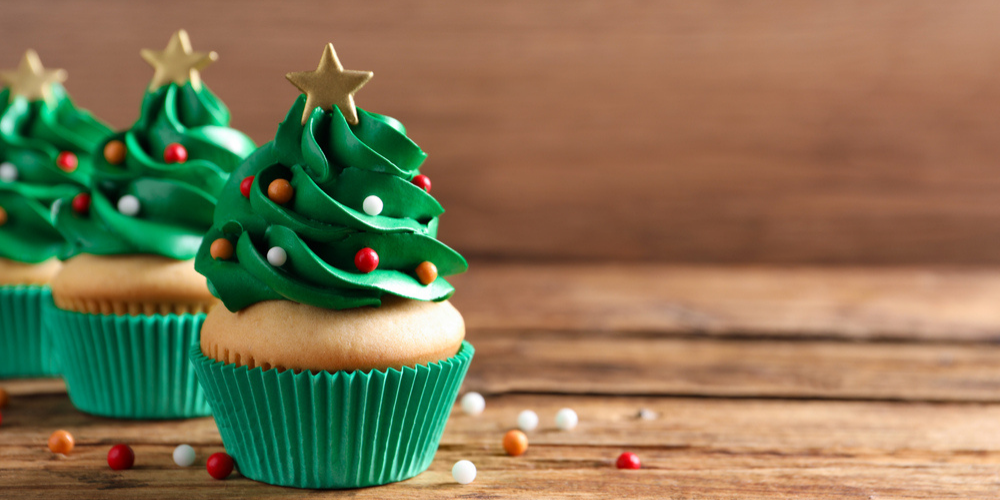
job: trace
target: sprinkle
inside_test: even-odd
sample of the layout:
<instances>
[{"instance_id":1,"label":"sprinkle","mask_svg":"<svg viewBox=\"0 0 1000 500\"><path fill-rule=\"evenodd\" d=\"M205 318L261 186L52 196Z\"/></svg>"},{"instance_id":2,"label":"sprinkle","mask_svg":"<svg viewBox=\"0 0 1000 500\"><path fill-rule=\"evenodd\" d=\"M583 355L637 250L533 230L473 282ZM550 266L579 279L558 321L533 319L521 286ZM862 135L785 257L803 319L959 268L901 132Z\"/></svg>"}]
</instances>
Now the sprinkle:
<instances>
[{"instance_id":1,"label":"sprinkle","mask_svg":"<svg viewBox=\"0 0 1000 500\"><path fill-rule=\"evenodd\" d=\"M533 410L524 410L518 415L517 424L520 429L526 432L532 431L536 429L539 423L539 417Z\"/></svg>"},{"instance_id":2,"label":"sprinkle","mask_svg":"<svg viewBox=\"0 0 1000 500\"><path fill-rule=\"evenodd\" d=\"M138 215L140 208L140 202L136 196L128 194L121 197L118 201L117 205L118 211L124 215L132 217Z\"/></svg>"},{"instance_id":3,"label":"sprinkle","mask_svg":"<svg viewBox=\"0 0 1000 500\"><path fill-rule=\"evenodd\" d=\"M17 180L18 176L18 171L15 165L9 162L0 163L0 181L7 182L13 182Z\"/></svg>"},{"instance_id":4,"label":"sprinkle","mask_svg":"<svg viewBox=\"0 0 1000 500\"><path fill-rule=\"evenodd\" d=\"M211 257L217 260L228 260L233 256L234 250L232 243L227 238L218 238L211 243L210 252Z\"/></svg>"},{"instance_id":5,"label":"sprinkle","mask_svg":"<svg viewBox=\"0 0 1000 500\"><path fill-rule=\"evenodd\" d=\"M438 276L438 272L436 267L431 261L425 261L418 265L415 271L420 282L422 284L426 286L434 282Z\"/></svg>"},{"instance_id":6,"label":"sprinkle","mask_svg":"<svg viewBox=\"0 0 1000 500\"><path fill-rule=\"evenodd\" d=\"M277 246L269 249L267 253L267 259L269 263L273 266L278 267L282 266L286 263L287 259L287 255L286 251L282 248Z\"/></svg>"},{"instance_id":7,"label":"sprinkle","mask_svg":"<svg viewBox=\"0 0 1000 500\"><path fill-rule=\"evenodd\" d=\"M460 405L464 413L471 415L479 415L485 410L485 399L479 392L468 392L462 397Z\"/></svg>"},{"instance_id":8,"label":"sprinkle","mask_svg":"<svg viewBox=\"0 0 1000 500\"><path fill-rule=\"evenodd\" d=\"M563 408L556 413L555 422L557 427L562 430L570 430L576 427L578 423L578 417L575 411L569 408Z\"/></svg>"},{"instance_id":9,"label":"sprinkle","mask_svg":"<svg viewBox=\"0 0 1000 500\"><path fill-rule=\"evenodd\" d=\"M510 430L505 435L503 439L503 446L507 454L511 456L520 456L528 449L528 438L521 430Z\"/></svg>"},{"instance_id":10,"label":"sprinkle","mask_svg":"<svg viewBox=\"0 0 1000 500\"><path fill-rule=\"evenodd\" d=\"M178 466L185 467L191 466L194 462L196 458L195 450L190 445L182 444L177 446L173 452L173 460Z\"/></svg>"},{"instance_id":11,"label":"sprinkle","mask_svg":"<svg viewBox=\"0 0 1000 500\"><path fill-rule=\"evenodd\" d=\"M107 460L110 467L114 470L123 470L133 468L135 457L134 452L127 444L117 444L110 449L107 456Z\"/></svg>"},{"instance_id":12,"label":"sprinkle","mask_svg":"<svg viewBox=\"0 0 1000 500\"><path fill-rule=\"evenodd\" d=\"M379 215L382 211L384 206L383 201L379 197L374 195L370 195L364 199L363 204L363 209L366 214L370 216L375 216Z\"/></svg>"},{"instance_id":13,"label":"sprinkle","mask_svg":"<svg viewBox=\"0 0 1000 500\"><path fill-rule=\"evenodd\" d=\"M616 467L619 469L641 469L641 463L638 457L634 453L628 452L624 452L617 458L616 463Z\"/></svg>"},{"instance_id":14,"label":"sprinkle","mask_svg":"<svg viewBox=\"0 0 1000 500\"><path fill-rule=\"evenodd\" d=\"M210 476L218 480L226 479L232 472L235 465L233 458L229 455L223 452L219 452L211 455L208 459L206 464L206 468Z\"/></svg>"},{"instance_id":15,"label":"sprinkle","mask_svg":"<svg viewBox=\"0 0 1000 500\"><path fill-rule=\"evenodd\" d=\"M288 203L292 198L294 194L294 189L286 179L275 179L268 185L268 195L269 199L278 204L282 205Z\"/></svg>"},{"instance_id":16,"label":"sprinkle","mask_svg":"<svg viewBox=\"0 0 1000 500\"><path fill-rule=\"evenodd\" d=\"M68 454L73 450L75 443L73 436L68 432L64 430L57 430L48 438L48 447L53 453Z\"/></svg>"},{"instance_id":17,"label":"sprinkle","mask_svg":"<svg viewBox=\"0 0 1000 500\"><path fill-rule=\"evenodd\" d=\"M464 485L473 482L476 476L477 472L475 465L471 462L467 460L460 460L453 465L452 472L453 478L459 483Z\"/></svg>"}]
</instances>

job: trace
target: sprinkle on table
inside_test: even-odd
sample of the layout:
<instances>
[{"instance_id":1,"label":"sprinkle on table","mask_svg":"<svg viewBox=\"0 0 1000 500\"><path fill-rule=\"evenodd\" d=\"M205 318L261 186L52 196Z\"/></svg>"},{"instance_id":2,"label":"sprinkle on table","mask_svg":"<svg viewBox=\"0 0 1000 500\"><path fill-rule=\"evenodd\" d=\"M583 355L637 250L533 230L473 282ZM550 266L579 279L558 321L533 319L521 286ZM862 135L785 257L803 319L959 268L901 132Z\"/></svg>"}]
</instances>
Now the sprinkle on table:
<instances>
[{"instance_id":1,"label":"sprinkle on table","mask_svg":"<svg viewBox=\"0 0 1000 500\"><path fill-rule=\"evenodd\" d=\"M511 456L519 456L525 453L528 448L528 439L524 432L515 429L509 431L504 435L503 442L503 447L507 454Z\"/></svg>"},{"instance_id":2,"label":"sprinkle on table","mask_svg":"<svg viewBox=\"0 0 1000 500\"><path fill-rule=\"evenodd\" d=\"M233 471L235 464L233 458L229 455L222 452L211 454L206 463L206 468L210 476L218 480L222 480L228 477Z\"/></svg>"},{"instance_id":3,"label":"sprinkle on table","mask_svg":"<svg viewBox=\"0 0 1000 500\"><path fill-rule=\"evenodd\" d=\"M131 447L125 444L117 444L110 449L107 456L107 461L112 470L124 470L132 468L134 464L135 458L134 452Z\"/></svg>"},{"instance_id":4,"label":"sprinkle on table","mask_svg":"<svg viewBox=\"0 0 1000 500\"><path fill-rule=\"evenodd\" d=\"M640 460L634 453L628 452L624 452L617 458L616 463L616 467L619 469L641 469L641 464Z\"/></svg>"},{"instance_id":5,"label":"sprinkle on table","mask_svg":"<svg viewBox=\"0 0 1000 500\"><path fill-rule=\"evenodd\" d=\"M576 427L578 423L578 417L575 411L569 408L563 408L556 413L555 422L557 427L562 430L570 430Z\"/></svg>"},{"instance_id":6,"label":"sprinkle on table","mask_svg":"<svg viewBox=\"0 0 1000 500\"><path fill-rule=\"evenodd\" d=\"M529 432L535 430L539 423L539 417L533 410L523 410L518 416L517 421L517 425L522 431Z\"/></svg>"},{"instance_id":7,"label":"sprinkle on table","mask_svg":"<svg viewBox=\"0 0 1000 500\"><path fill-rule=\"evenodd\" d=\"M475 466L471 461L465 460L460 460L453 465L452 472L453 478L459 483L464 485L473 482L475 479L477 474L477 470Z\"/></svg>"},{"instance_id":8,"label":"sprinkle on table","mask_svg":"<svg viewBox=\"0 0 1000 500\"><path fill-rule=\"evenodd\" d=\"M178 445L173 452L173 460L178 466L185 467L191 466L195 462L196 454L194 448L186 444Z\"/></svg>"},{"instance_id":9,"label":"sprinkle on table","mask_svg":"<svg viewBox=\"0 0 1000 500\"><path fill-rule=\"evenodd\" d=\"M51 434L48 440L48 448L54 453L66 455L72 451L75 445L75 441L72 435L67 430L57 430Z\"/></svg>"},{"instance_id":10,"label":"sprinkle on table","mask_svg":"<svg viewBox=\"0 0 1000 500\"><path fill-rule=\"evenodd\" d=\"M479 392L467 392L461 399L460 405L464 413L471 415L479 415L485 410L485 399Z\"/></svg>"}]
</instances>

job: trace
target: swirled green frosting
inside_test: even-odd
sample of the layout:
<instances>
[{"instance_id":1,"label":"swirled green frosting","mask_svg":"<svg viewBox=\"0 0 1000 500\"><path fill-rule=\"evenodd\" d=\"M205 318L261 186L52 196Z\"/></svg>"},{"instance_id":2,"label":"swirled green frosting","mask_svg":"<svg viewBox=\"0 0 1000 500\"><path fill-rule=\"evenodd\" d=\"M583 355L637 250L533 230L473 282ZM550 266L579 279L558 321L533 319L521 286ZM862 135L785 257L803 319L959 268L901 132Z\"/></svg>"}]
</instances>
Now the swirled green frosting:
<instances>
[{"instance_id":1,"label":"swirled green frosting","mask_svg":"<svg viewBox=\"0 0 1000 500\"><path fill-rule=\"evenodd\" d=\"M208 278L209 287L232 312L263 300L285 299L330 309L380 305L383 294L436 302L448 298L455 289L442 277L466 271L467 263L459 254L436 239L438 216L444 211L433 197L411 182L427 155L407 137L403 125L395 119L358 109L359 124L351 127L336 106L331 112L315 108L304 126L301 122L306 97L301 95L280 125L274 140L258 149L235 172L220 196L213 225L196 257L195 268ZM286 178L294 189L293 198L283 206L271 200L266 192L271 181ZM357 252L366 247L378 252L379 268L369 273L360 272L353 262ZM236 250L230 259L214 259L210 253L211 243L220 237L229 240ZM440 276L426 286L415 276L415 268L425 260L435 264ZM363 209L364 198L377 195L385 206L378 215L367 215ZM283 266L272 265L267 258L268 250L279 246L288 256ZM248 198L239 191L242 179L254 176Z\"/></svg>"},{"instance_id":2,"label":"swirled green frosting","mask_svg":"<svg viewBox=\"0 0 1000 500\"><path fill-rule=\"evenodd\" d=\"M142 253L156 254L176 259L190 259L195 256L204 234L211 225L216 198L234 168L256 147L244 133L228 127L230 115L223 103L203 84L197 91L189 82L182 86L172 83L146 93L139 120L128 130L106 137L96 149L89 214L81 214L71 209L71 199L62 199L54 212L56 227L71 244L63 259L78 253L105 255ZM122 141L126 151L124 162L116 165L108 162L102 152L106 144L112 140ZM187 150L188 158L184 163L165 163L162 158L165 147L176 142ZM118 210L119 200L130 195L139 201L138 213L131 215Z\"/></svg>"},{"instance_id":3,"label":"swirled green frosting","mask_svg":"<svg viewBox=\"0 0 1000 500\"><path fill-rule=\"evenodd\" d=\"M50 205L61 197L71 197L86 189L92 172L91 153L102 138L111 132L107 126L93 117L90 113L75 106L61 85L51 84L52 100L31 101L21 96L12 96L8 88L0 91L0 162L8 172L16 172L16 179L10 182L0 181L0 205L7 214L7 222L0 226L0 257L27 263L37 263L59 255L65 250L66 241L52 225ZM78 159L78 167L70 173L60 169L55 161L62 151L74 152Z\"/></svg>"}]
</instances>

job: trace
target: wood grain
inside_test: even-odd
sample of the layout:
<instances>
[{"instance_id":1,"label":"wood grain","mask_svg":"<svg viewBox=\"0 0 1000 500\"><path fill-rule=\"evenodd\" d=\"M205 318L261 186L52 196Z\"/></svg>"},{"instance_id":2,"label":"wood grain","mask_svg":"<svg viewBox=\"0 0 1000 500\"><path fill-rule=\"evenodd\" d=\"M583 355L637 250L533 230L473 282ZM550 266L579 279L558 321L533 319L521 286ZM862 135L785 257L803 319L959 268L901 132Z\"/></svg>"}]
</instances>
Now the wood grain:
<instances>
[{"instance_id":1,"label":"wood grain","mask_svg":"<svg viewBox=\"0 0 1000 500\"><path fill-rule=\"evenodd\" d=\"M607 395L641 395L767 398L1000 402L1000 346L978 345L766 341L762 340L674 339L650 336L588 334L581 332L558 334L531 331L519 332L470 332L468 339L476 348L476 359L465 382L471 389L490 394L510 392Z\"/></svg>"},{"instance_id":2,"label":"wood grain","mask_svg":"<svg viewBox=\"0 0 1000 500\"><path fill-rule=\"evenodd\" d=\"M338 497L410 499L452 497L488 498L871 499L996 499L1000 466L1000 373L995 366L999 348L990 332L999 324L989 308L1000 284L997 270L821 268L780 269L621 265L524 266L483 264L461 279L455 300L469 322L468 337L478 349L463 389L486 393L486 411L475 418L454 410L430 471L399 484L347 492L307 492L269 486L235 476L223 482L208 479L203 460L223 447L212 418L164 422L120 421L88 416L73 409L60 381L3 381L11 397L0 425L0 496L31 499L146 498L265 498ZM501 438L525 408L539 414L541 427L529 433L530 448L524 457L510 458L501 451ZM136 469L114 473L106 465L106 450L122 441L136 450ZM44 445L49 434L60 427L76 435L77 449L67 457L52 455ZM459 487L449 476L453 462L471 459L480 471L475 483ZM180 468L172 464L171 451L181 442L195 446L200 457L193 468ZM555 429L553 416L562 407L573 407L580 417L580 425L569 433ZM642 471L618 471L613 460L626 449L640 455ZM677 314L679 307L659 311L674 302L698 313ZM656 415L653 419L636 418L642 407ZM689 321L690 317L720 318L710 321Z\"/></svg>"},{"instance_id":3,"label":"wood grain","mask_svg":"<svg viewBox=\"0 0 1000 500\"><path fill-rule=\"evenodd\" d=\"M570 6L558 2L433 0L426 2L303 1L292 6L268 1L177 0L167 3L62 0L46 2L5 2L1 23L0 66L14 66L25 47L37 48L46 64L70 70L69 90L82 103L121 128L134 120L150 71L137 55L140 47L162 47L173 29L187 27L197 48L218 50L222 59L204 72L205 81L232 107L235 124L260 141L269 140L296 93L283 74L315 67L323 43L334 41L347 67L375 71L376 78L358 96L360 106L399 117L431 157L425 170L434 180L434 193L448 210L442 221L442 239L469 256L506 259L820 263L998 263L1000 240L1000 113L1000 32L994 28L1000 5L989 0L804 2L792 0L736 4L727 0L641 2L579 1Z\"/></svg>"},{"instance_id":4,"label":"wood grain","mask_svg":"<svg viewBox=\"0 0 1000 500\"><path fill-rule=\"evenodd\" d=\"M583 264L561 265L537 264L501 264L473 261L469 273L449 278L458 289L452 300L472 329L628 332L642 332L668 335L798 339L802 338L899 341L998 342L1000 336L1000 272L995 268L877 268L845 267L827 268L724 267L635 264Z\"/></svg>"},{"instance_id":5,"label":"wood grain","mask_svg":"<svg viewBox=\"0 0 1000 500\"><path fill-rule=\"evenodd\" d=\"M995 476L1000 460L1000 438L991 430L1000 416L1000 405L765 401L757 402L674 398L605 398L521 395L489 397L485 413L475 418L455 412L447 428L438 455L427 473L399 484L349 492L356 498L424 498L429 496L490 496L546 498L614 497L657 498L989 498L996 493ZM167 498L183 493L187 498L299 498L304 492L264 485L236 476L224 482L210 480L203 469L205 456L222 448L211 418L168 423L120 422L86 416L73 410L63 395L16 398L6 412L12 420L0 435L0 487L26 498ZM540 429L531 433L529 453L516 459L503 455L500 438L522 408L532 408L543 418ZM135 470L112 472L104 463L107 449L115 442L129 442L138 454ZM70 456L54 456L43 446L50 428L69 428L78 438L77 448ZM459 459L472 459L480 471L475 483L461 488L450 480L450 465ZM178 442L189 442L198 449L199 459L191 469L174 466L169 455ZM582 424L571 432L556 431L550 422L557 409L572 406L580 415ZM626 448L639 454L644 462L642 471L616 471L612 460ZM654 421L634 418L639 407L657 412ZM338 497L338 492L311 492L309 496Z\"/></svg>"}]
</instances>

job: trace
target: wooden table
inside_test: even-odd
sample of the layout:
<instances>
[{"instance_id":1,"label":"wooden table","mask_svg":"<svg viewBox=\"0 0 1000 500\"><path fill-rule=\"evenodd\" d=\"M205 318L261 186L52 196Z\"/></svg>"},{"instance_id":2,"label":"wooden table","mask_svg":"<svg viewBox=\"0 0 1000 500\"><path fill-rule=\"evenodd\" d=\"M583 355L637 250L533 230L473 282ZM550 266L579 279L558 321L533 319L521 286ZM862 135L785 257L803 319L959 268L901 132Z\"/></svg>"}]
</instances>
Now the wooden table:
<instances>
[{"instance_id":1,"label":"wooden table","mask_svg":"<svg viewBox=\"0 0 1000 500\"><path fill-rule=\"evenodd\" d=\"M277 497L439 498L550 497L886 499L891 498L998 498L1000 489L1000 269L748 268L588 265L553 266L473 263L473 272L454 280L459 292L453 300L468 318L468 337L478 350L463 390L476 390L486 395L487 409L480 417L466 416L456 407L430 470L414 479L385 487L343 492L309 492L263 485L236 475L225 481L211 480L203 468L206 456L223 448L212 418L165 422L118 422L75 412L58 381L3 381L12 398L0 427L0 497L48 498L214 498ZM540 430L529 433L530 448L522 458L506 457L499 442L522 409L533 409L541 418ZM132 444L137 456L135 469L116 473L105 464L107 450L118 441ZM57 428L70 429L79 443L71 456L55 456L44 447L48 435ZM462 486L451 480L450 466L459 459L473 460L480 472L474 484ZM195 468L175 467L170 452L179 443L193 444L200 455ZM554 429L553 416L561 407L575 408L581 424L569 433ZM640 455L643 470L616 471L613 460L625 449ZM636 418L642 407L657 413L656 419Z\"/></svg>"}]
</instances>

